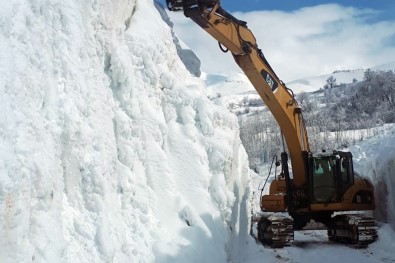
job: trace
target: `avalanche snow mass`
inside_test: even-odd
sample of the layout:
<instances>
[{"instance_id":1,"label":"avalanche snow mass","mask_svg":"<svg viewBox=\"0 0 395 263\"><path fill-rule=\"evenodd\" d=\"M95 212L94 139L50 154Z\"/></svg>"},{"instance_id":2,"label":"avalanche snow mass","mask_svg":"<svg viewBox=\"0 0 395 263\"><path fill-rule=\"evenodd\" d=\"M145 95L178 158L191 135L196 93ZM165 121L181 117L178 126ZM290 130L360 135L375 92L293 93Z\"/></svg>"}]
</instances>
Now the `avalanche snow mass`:
<instances>
[{"instance_id":1,"label":"avalanche snow mass","mask_svg":"<svg viewBox=\"0 0 395 263\"><path fill-rule=\"evenodd\" d=\"M215 105L208 99L202 80L192 76L177 54L179 47L171 29L161 16L166 16L162 7L153 1L142 0L34 1L17 0L1 3L0 20L0 131L0 262L176 262L226 262L236 250L232 248L242 234L247 235L249 174L247 157L240 140L237 118L223 108Z\"/></svg>"}]
</instances>

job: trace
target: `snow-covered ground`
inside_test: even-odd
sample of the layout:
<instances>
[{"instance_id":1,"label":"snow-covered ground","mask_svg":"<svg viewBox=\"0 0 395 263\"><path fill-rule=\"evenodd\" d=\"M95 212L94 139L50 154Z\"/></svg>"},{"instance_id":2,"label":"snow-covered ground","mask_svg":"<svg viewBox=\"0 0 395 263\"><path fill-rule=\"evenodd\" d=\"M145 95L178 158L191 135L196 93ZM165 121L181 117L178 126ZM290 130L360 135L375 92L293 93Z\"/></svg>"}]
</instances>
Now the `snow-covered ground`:
<instances>
[{"instance_id":1,"label":"snow-covered ground","mask_svg":"<svg viewBox=\"0 0 395 263\"><path fill-rule=\"evenodd\" d=\"M151 0L42 1L16 0L2 3L0 13L0 128L0 262L267 262L281 261L298 262L315 262L323 260L320 251L334 259L340 252L348 261L373 262L394 262L392 254L395 237L389 224L382 224L380 241L366 250L356 250L335 245L328 246L324 236L317 232L298 234L295 247L274 251L259 245L249 236L250 190L250 174L245 151L239 138L239 129L236 116L209 100L203 79L196 78L192 74L198 75L198 60L174 38L169 21L162 9ZM387 168L386 163L374 162L375 145L385 141L384 137L375 143L358 149L359 155L370 159L378 171ZM386 196L393 197L393 176L388 179L383 175L380 182L389 182ZM392 200L387 198L387 221L392 222L394 213ZM388 154L387 163L392 161Z\"/></svg>"},{"instance_id":2,"label":"snow-covered ground","mask_svg":"<svg viewBox=\"0 0 395 263\"><path fill-rule=\"evenodd\" d=\"M325 230L314 231L310 230L295 232L295 240L292 247L288 247L281 249L272 249L258 244L251 236L246 242L245 247L237 262L259 263L266 262L283 262L306 263L315 263L320 262L324 263L343 262L377 263L380 262L395 262L395 256L393 252L395 249L395 244L394 240L395 232L387 225L381 225L379 232L380 239L376 243L372 244L366 249L357 249L353 247L340 244L336 244L329 242Z\"/></svg>"},{"instance_id":3,"label":"snow-covered ground","mask_svg":"<svg viewBox=\"0 0 395 263\"><path fill-rule=\"evenodd\" d=\"M255 241L253 237L249 236L243 245L246 249L242 249L243 253L237 258L237 262L295 262L305 263L328 262L328 263L337 261L369 263L378 262L395 262L395 219L394 221L395 209L394 203L395 197L395 178L394 174L395 168L395 125L387 125L385 128L381 129L382 133L378 135L362 141L353 146L349 149L353 154L354 164L354 168L361 176L368 177L375 184L376 208L375 215L379 222L379 240L368 247L363 249L357 249L351 246L333 243L328 241L326 230L314 230L299 231L295 232L295 240L293 246L280 249L273 249L263 246ZM253 175L252 180L253 181L252 192L255 192L255 197L253 201L254 212L259 211L259 196L261 188L269 170L269 166L264 166L261 171L262 177L257 175ZM267 184L264 190L264 194L269 193ZM273 178L274 170L271 175Z\"/></svg>"}]
</instances>

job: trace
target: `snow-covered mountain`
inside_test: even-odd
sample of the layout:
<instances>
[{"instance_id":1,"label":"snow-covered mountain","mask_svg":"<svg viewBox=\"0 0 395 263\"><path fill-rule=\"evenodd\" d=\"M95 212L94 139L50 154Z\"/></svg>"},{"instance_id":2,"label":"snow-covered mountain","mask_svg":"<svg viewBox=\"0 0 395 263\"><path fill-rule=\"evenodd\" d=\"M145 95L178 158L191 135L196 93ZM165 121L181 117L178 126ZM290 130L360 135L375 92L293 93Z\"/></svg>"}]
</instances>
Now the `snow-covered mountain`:
<instances>
[{"instance_id":1,"label":"snow-covered mountain","mask_svg":"<svg viewBox=\"0 0 395 263\"><path fill-rule=\"evenodd\" d=\"M359 81L363 80L364 72L368 69L356 69L354 70L341 70L335 71L330 74L323 74L325 75L307 77L302 79L292 81L286 84L291 89L296 93L305 92L311 92L319 89L324 87L328 78L332 76L336 79L337 84L348 84L354 81ZM371 70L376 71L382 71L395 70L395 62L386 64L372 67Z\"/></svg>"},{"instance_id":2,"label":"snow-covered mountain","mask_svg":"<svg viewBox=\"0 0 395 263\"><path fill-rule=\"evenodd\" d=\"M343 84L341 83L347 84L351 83L355 80L359 81L363 80L365 69L358 69L356 70L346 70L336 71L330 74L326 74L318 76L313 76L293 81L287 83L287 87L293 90L295 94L302 92L310 92L318 90L324 87L328 78L332 76L336 79L336 84Z\"/></svg>"},{"instance_id":3,"label":"snow-covered mountain","mask_svg":"<svg viewBox=\"0 0 395 263\"><path fill-rule=\"evenodd\" d=\"M387 71L391 70L394 71L395 69L395 61L381 65L370 68L375 71Z\"/></svg>"},{"instance_id":4,"label":"snow-covered mountain","mask_svg":"<svg viewBox=\"0 0 395 263\"><path fill-rule=\"evenodd\" d=\"M253 100L259 100L260 98L252 84L244 74L236 71L233 75L216 75L205 73L203 73L201 78L203 79L207 88L209 97L214 100L219 104L229 108L233 108L232 112L243 112L245 109L242 101L246 99ZM353 70L340 70L327 74L316 76L312 76L288 82L286 86L292 90L296 94L303 92L307 93L316 91L324 87L328 78L332 76L336 79L337 85L350 83L363 80L366 69L357 69ZM384 71L395 70L395 62L373 67L370 70L377 71Z\"/></svg>"},{"instance_id":5,"label":"snow-covered mountain","mask_svg":"<svg viewBox=\"0 0 395 263\"><path fill-rule=\"evenodd\" d=\"M235 245L240 237L248 234L248 213L247 209L249 172L246 153L240 142L237 118L223 108L216 106L208 99L202 81L189 73L180 58L171 29L163 20L161 7L148 0L50 1L21 1L3 2L0 11L0 109L2 113L0 120L0 262L225 262L238 252Z\"/></svg>"},{"instance_id":6,"label":"snow-covered mountain","mask_svg":"<svg viewBox=\"0 0 395 263\"><path fill-rule=\"evenodd\" d=\"M226 96L231 95L232 98L237 94L241 94L242 96L248 93L256 93L254 88L248 79L244 74L235 72L232 76L218 75L213 75L204 73L203 78L211 96L215 98L219 94L222 96ZM302 92L312 92L324 87L327 79L331 76L336 77L336 84L348 84L354 81L363 81L364 73L367 69L355 69L353 70L341 70L335 71L329 74L325 74L317 76L312 76L287 82L286 84L288 88L292 89L295 94ZM369 68L374 71L384 71L395 70L395 62L376 66Z\"/></svg>"}]
</instances>

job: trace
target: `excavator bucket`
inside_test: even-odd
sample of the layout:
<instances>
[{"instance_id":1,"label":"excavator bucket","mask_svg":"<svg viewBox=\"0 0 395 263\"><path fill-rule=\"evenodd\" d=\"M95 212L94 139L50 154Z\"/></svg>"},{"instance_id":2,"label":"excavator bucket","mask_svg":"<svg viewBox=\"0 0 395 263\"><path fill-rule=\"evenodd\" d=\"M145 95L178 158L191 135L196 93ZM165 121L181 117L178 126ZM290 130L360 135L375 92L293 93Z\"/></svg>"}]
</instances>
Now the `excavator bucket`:
<instances>
[{"instance_id":1,"label":"excavator bucket","mask_svg":"<svg viewBox=\"0 0 395 263\"><path fill-rule=\"evenodd\" d=\"M183 9L183 2L185 1L179 0L166 0L166 4L168 9L171 11L182 11Z\"/></svg>"},{"instance_id":2,"label":"excavator bucket","mask_svg":"<svg viewBox=\"0 0 395 263\"><path fill-rule=\"evenodd\" d=\"M166 2L167 6L170 11L181 11L195 7L201 6L210 7L214 6L215 4L218 0L166 0Z\"/></svg>"}]
</instances>

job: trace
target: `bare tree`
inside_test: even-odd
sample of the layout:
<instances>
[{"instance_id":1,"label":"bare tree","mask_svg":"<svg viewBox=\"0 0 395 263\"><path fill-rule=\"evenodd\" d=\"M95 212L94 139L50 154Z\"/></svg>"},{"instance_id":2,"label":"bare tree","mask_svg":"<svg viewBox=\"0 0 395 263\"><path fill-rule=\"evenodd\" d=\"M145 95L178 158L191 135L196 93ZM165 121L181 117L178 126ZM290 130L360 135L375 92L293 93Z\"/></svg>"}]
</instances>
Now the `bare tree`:
<instances>
[{"instance_id":1,"label":"bare tree","mask_svg":"<svg viewBox=\"0 0 395 263\"><path fill-rule=\"evenodd\" d=\"M337 86L336 79L332 74L326 81L326 85L328 88L332 88L336 86Z\"/></svg>"},{"instance_id":2,"label":"bare tree","mask_svg":"<svg viewBox=\"0 0 395 263\"><path fill-rule=\"evenodd\" d=\"M303 105L304 101L308 98L308 96L306 92L303 91L299 93L298 96L298 102Z\"/></svg>"}]
</instances>

